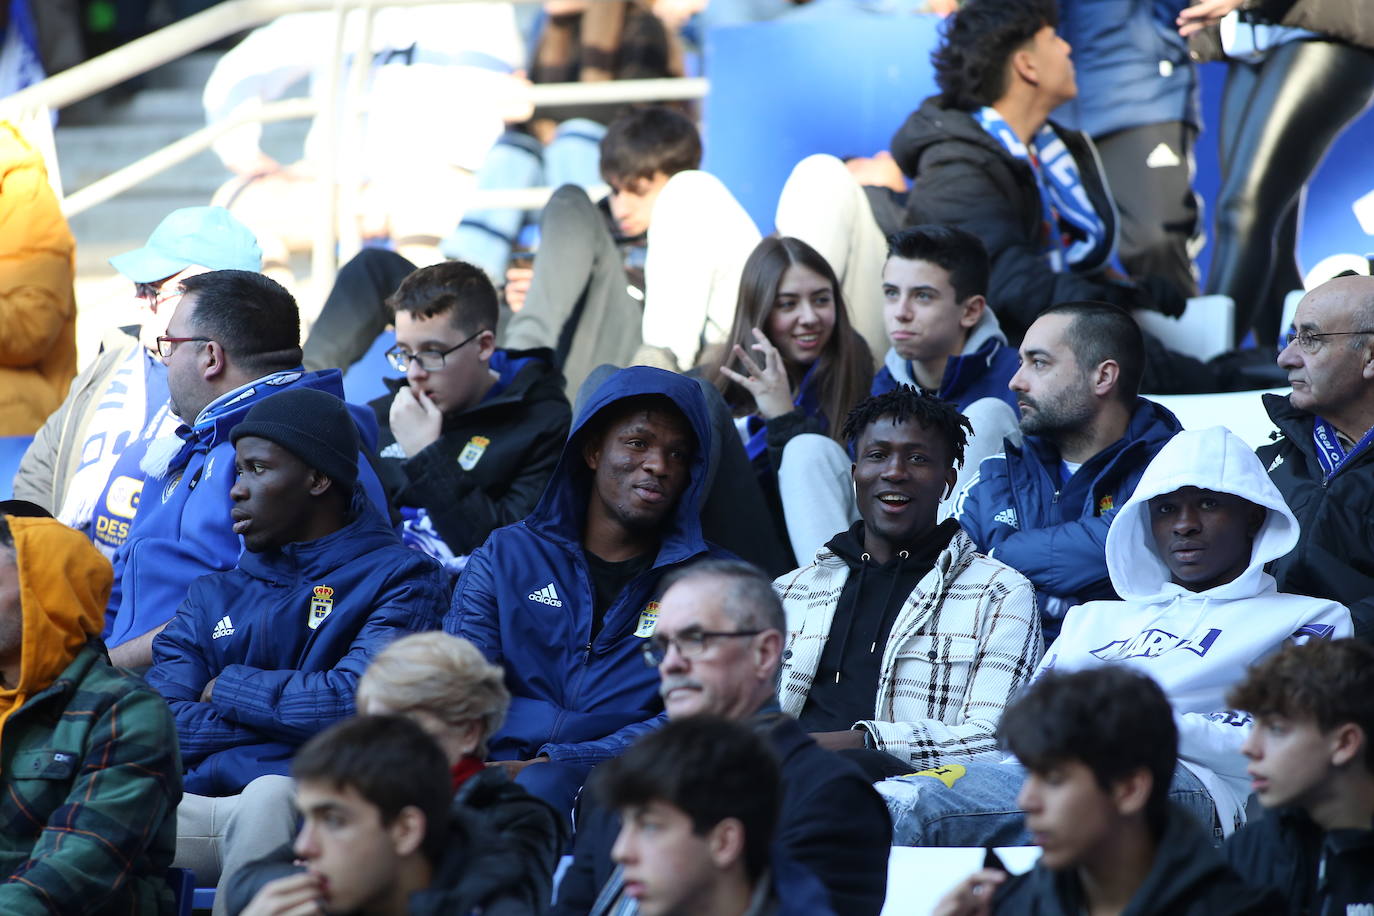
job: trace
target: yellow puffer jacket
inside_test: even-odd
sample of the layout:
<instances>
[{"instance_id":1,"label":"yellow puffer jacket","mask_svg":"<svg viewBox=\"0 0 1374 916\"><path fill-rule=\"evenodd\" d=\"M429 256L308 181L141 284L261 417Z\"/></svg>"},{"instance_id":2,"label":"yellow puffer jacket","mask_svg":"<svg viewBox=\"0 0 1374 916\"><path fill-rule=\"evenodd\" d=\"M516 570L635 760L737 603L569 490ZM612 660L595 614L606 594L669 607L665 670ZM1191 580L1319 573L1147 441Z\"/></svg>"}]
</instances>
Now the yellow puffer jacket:
<instances>
[{"instance_id":1,"label":"yellow puffer jacket","mask_svg":"<svg viewBox=\"0 0 1374 916\"><path fill-rule=\"evenodd\" d=\"M76 372L74 273L75 242L48 181L42 157L9 122L0 122L0 436L32 435L61 403Z\"/></svg>"}]
</instances>

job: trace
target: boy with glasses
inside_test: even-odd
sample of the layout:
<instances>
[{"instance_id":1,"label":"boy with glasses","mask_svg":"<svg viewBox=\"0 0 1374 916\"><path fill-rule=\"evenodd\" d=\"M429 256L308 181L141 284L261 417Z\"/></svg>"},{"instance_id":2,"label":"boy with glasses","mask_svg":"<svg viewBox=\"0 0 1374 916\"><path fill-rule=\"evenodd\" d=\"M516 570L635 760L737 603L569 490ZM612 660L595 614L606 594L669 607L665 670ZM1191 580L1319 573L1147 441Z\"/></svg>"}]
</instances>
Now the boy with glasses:
<instances>
[{"instance_id":1,"label":"boy with glasses","mask_svg":"<svg viewBox=\"0 0 1374 916\"><path fill-rule=\"evenodd\" d=\"M405 541L458 570L494 529L518 521L531 511L557 463L572 418L561 377L547 348L519 351L496 348L494 332L498 308L495 290L484 272L469 263L453 261L415 270L386 302L395 314L397 344L386 354L394 367L406 375L405 380L387 380L394 392L371 403L381 428L379 472L392 500L401 509Z\"/></svg>"}]
</instances>

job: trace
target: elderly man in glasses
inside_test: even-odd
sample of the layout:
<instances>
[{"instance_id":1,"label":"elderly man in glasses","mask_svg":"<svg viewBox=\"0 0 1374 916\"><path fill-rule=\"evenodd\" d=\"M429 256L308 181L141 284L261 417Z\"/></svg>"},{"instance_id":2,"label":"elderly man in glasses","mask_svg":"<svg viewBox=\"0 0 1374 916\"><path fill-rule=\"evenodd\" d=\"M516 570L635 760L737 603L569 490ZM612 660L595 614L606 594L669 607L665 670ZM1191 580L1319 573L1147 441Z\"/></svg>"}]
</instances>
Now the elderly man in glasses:
<instances>
[{"instance_id":1,"label":"elderly man in glasses","mask_svg":"<svg viewBox=\"0 0 1374 916\"><path fill-rule=\"evenodd\" d=\"M1264 395L1266 409L1283 436L1257 451L1271 477L1300 522L1302 537L1297 547L1273 566L1279 590L1339 601L1350 609L1357 638L1374 640L1374 452L1370 446L1374 439L1374 279L1365 275L1335 278L1309 292L1300 302L1295 316L1295 332L1289 335L1277 361L1287 371L1292 390L1290 396Z\"/></svg>"},{"instance_id":2,"label":"elderly man in glasses","mask_svg":"<svg viewBox=\"0 0 1374 916\"><path fill-rule=\"evenodd\" d=\"M390 497L402 512L405 541L457 570L494 529L525 517L534 507L556 465L570 426L571 410L563 390L563 379L547 349L517 351L496 348L497 296L489 279L480 268L458 260L414 270L386 302L395 315L397 343L387 354L394 368L406 374L405 380L388 380L393 392L371 403L381 427L379 472Z\"/></svg>"},{"instance_id":3,"label":"elderly man in glasses","mask_svg":"<svg viewBox=\"0 0 1374 916\"><path fill-rule=\"evenodd\" d=\"M826 890L835 913L876 916L884 901L891 828L886 808L856 766L817 745L794 719L782 714L775 694L787 627L782 605L765 574L740 561L707 559L669 575L659 606L656 631L642 646L646 663L657 667L665 710L671 719L709 715L750 722L763 734L781 764L783 796L773 853L812 870ZM574 861L563 879L554 913L560 916L590 913L594 900L607 901L624 896L609 853L619 831L618 815L584 801L578 824ZM616 912L603 906L595 912Z\"/></svg>"}]
</instances>

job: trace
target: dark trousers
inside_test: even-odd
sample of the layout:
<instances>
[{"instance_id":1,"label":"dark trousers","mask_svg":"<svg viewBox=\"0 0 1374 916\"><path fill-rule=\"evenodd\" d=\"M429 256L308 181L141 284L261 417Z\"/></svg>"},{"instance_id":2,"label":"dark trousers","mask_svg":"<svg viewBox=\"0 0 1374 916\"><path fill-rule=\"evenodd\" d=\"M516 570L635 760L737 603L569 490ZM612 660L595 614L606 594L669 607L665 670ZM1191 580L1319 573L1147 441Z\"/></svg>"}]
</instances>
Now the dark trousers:
<instances>
[{"instance_id":1,"label":"dark trousers","mask_svg":"<svg viewBox=\"0 0 1374 916\"><path fill-rule=\"evenodd\" d=\"M339 270L334 284L304 346L304 366L310 370L333 368L345 370L360 359L394 318L384 302L396 290L403 279L416 269L415 265L400 255L385 249L365 248Z\"/></svg>"}]
</instances>

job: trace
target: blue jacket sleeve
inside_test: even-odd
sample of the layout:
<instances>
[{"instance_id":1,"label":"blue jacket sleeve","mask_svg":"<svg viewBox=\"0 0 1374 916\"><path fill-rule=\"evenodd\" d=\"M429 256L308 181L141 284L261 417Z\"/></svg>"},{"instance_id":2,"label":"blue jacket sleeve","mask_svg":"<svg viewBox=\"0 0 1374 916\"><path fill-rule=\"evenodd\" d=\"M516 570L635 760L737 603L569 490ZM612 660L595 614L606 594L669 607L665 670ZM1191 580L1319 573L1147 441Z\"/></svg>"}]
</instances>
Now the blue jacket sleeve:
<instances>
[{"instance_id":1,"label":"blue jacket sleeve","mask_svg":"<svg viewBox=\"0 0 1374 916\"><path fill-rule=\"evenodd\" d=\"M1032 582L1037 590L1053 596L1071 598L1109 577L1105 554L1105 543L1110 524L1116 513L1114 508L1099 516L1081 519L1044 528L1016 532L1002 539L991 553L994 558L1014 568Z\"/></svg>"},{"instance_id":2,"label":"blue jacket sleeve","mask_svg":"<svg viewBox=\"0 0 1374 916\"><path fill-rule=\"evenodd\" d=\"M984 459L975 474L956 498L953 514L980 552L986 553L991 548L990 525L985 524L984 514L986 505L994 503L996 499L990 499L989 490L1001 490L1007 488L1005 456L999 454Z\"/></svg>"},{"instance_id":3,"label":"blue jacket sleeve","mask_svg":"<svg viewBox=\"0 0 1374 916\"><path fill-rule=\"evenodd\" d=\"M444 619L443 627L446 632L469 640L494 664L503 664L503 657L497 597L495 591L495 576L491 561L491 537L487 543L473 552L463 570L449 610Z\"/></svg>"},{"instance_id":4,"label":"blue jacket sleeve","mask_svg":"<svg viewBox=\"0 0 1374 916\"><path fill-rule=\"evenodd\" d=\"M191 593L171 621L154 640L152 648L154 663L146 676L147 683L165 698L174 718L184 766L191 768L212 754L236 746L259 743L261 738L251 730L228 720L209 704L199 700L203 688L215 674L201 647L208 643L200 626L200 606L197 600L198 587L193 585Z\"/></svg>"},{"instance_id":5,"label":"blue jacket sleeve","mask_svg":"<svg viewBox=\"0 0 1374 916\"><path fill-rule=\"evenodd\" d=\"M660 713L648 719L627 725L604 738L580 743L546 744L540 747L537 755L546 755L554 762L573 762L594 765L619 756L641 735L659 728L667 721L666 713Z\"/></svg>"},{"instance_id":6,"label":"blue jacket sleeve","mask_svg":"<svg viewBox=\"0 0 1374 916\"><path fill-rule=\"evenodd\" d=\"M406 633L437 629L446 598L444 573L437 568L422 575L411 574L397 580L364 622L347 652L332 669L324 671L266 670L239 664L226 665L220 673L209 702L222 716L249 728L266 739L299 744L326 727L353 714L357 681L375 654L395 638Z\"/></svg>"}]
</instances>

